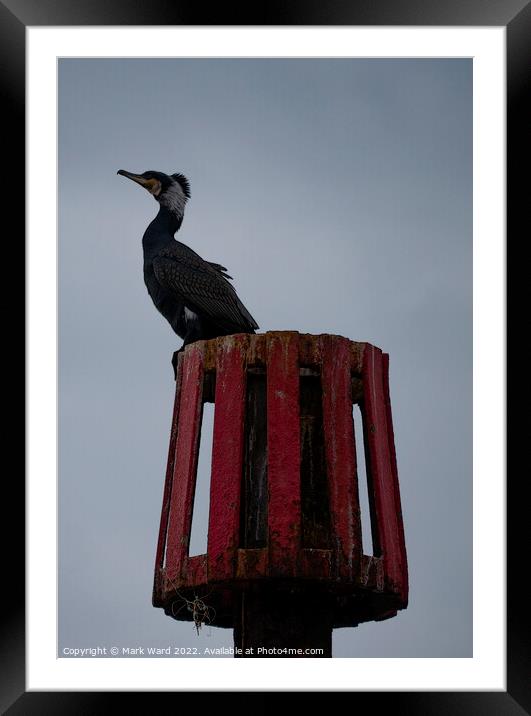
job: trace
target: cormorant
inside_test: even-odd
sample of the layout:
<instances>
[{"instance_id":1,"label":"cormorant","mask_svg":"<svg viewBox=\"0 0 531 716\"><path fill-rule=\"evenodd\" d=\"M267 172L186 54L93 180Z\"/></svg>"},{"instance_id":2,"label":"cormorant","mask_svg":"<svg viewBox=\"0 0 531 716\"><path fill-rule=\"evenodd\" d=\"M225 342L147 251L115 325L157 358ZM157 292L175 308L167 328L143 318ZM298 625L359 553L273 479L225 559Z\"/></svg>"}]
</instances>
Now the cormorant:
<instances>
[{"instance_id":1,"label":"cormorant","mask_svg":"<svg viewBox=\"0 0 531 716\"><path fill-rule=\"evenodd\" d=\"M158 310L168 321L177 335L183 339L183 345L174 355L172 362L175 370L177 354L188 344L198 340L237 333L254 333L259 326L238 297L228 278L227 269L219 264L203 260L196 252L174 238L182 223L186 203L190 197L190 186L186 177L179 173L169 175L156 171L147 171L139 175L120 169L117 173L138 183L151 193L159 204L159 212L147 228L142 239L144 259L144 280L149 294Z\"/></svg>"}]
</instances>

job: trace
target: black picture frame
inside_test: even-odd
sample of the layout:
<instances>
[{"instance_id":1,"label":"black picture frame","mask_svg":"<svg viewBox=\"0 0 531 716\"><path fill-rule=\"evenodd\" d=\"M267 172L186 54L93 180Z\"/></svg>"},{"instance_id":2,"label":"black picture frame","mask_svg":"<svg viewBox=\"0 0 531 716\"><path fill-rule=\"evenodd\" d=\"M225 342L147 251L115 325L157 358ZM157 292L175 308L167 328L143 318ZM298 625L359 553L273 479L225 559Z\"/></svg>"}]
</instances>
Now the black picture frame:
<instances>
[{"instance_id":1,"label":"black picture frame","mask_svg":"<svg viewBox=\"0 0 531 716\"><path fill-rule=\"evenodd\" d=\"M206 8L203 4L165 0L139 0L134 3L121 0L0 0L0 83L5 117L4 151L9 154L2 167L9 172L6 193L2 196L5 220L16 218L6 242L21 262L23 249L25 125L24 113L25 59L25 30L27 26L110 25L270 25L505 26L507 39L507 177L508 181L507 224L508 247L517 246L525 236L530 193L529 179L521 179L522 167L529 176L531 118L526 107L531 96L531 1L519 0L425 0L421 3L411 0L344 3L340 0L253 4L242 7L219 4L217 8ZM525 481L519 473L508 476L508 497L507 692L358 692L349 694L350 708L359 708L366 700L373 709L389 709L394 715L483 714L515 716L531 712L529 678L530 648L525 627L528 595L521 582L521 567L527 563L525 545L529 541L524 494ZM21 478L16 482L9 470L9 495L4 502L14 519L4 537L4 608L1 615L0 709L10 714L94 714L116 709L125 695L121 693L25 692L24 559L24 486ZM230 709L268 709L275 693L262 694L260 699L244 691L231 694ZM134 693L136 712L153 712L162 694L158 692ZM203 693L199 707L204 710L206 697L217 711L225 706L229 693ZM8 311L6 331L13 337L21 334L20 325ZM9 367L10 382L23 362L11 359ZM511 305L522 300L517 287ZM507 256L509 266L514 249ZM9 340L13 348L19 342Z\"/></svg>"}]
</instances>

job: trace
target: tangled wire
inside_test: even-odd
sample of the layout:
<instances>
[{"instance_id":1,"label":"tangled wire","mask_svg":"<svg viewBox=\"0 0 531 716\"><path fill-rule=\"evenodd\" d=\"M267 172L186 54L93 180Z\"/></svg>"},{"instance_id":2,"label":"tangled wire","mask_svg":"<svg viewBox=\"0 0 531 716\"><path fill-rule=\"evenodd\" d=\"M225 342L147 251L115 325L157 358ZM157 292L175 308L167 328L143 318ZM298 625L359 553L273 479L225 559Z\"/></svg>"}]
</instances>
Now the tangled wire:
<instances>
[{"instance_id":1,"label":"tangled wire","mask_svg":"<svg viewBox=\"0 0 531 716\"><path fill-rule=\"evenodd\" d=\"M185 606L190 613L198 636L200 630L204 624L211 625L215 618L216 612L214 608L206 604L204 600L209 596L210 592L202 598L195 594L192 601L180 594L173 582L171 583L174 588L177 595L183 603L176 611L175 608L177 602L174 601L171 606L172 615L175 619L180 612Z\"/></svg>"}]
</instances>

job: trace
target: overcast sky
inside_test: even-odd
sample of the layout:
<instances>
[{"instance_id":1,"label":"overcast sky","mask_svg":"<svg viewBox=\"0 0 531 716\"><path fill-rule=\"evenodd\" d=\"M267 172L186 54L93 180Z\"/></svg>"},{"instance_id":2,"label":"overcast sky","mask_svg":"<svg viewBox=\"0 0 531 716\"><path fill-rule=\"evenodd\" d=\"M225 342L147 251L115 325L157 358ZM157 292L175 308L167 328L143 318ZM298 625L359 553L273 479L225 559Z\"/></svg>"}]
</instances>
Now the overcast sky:
<instances>
[{"instance_id":1,"label":"overcast sky","mask_svg":"<svg viewBox=\"0 0 531 716\"><path fill-rule=\"evenodd\" d=\"M98 646L232 646L232 631L213 628L197 637L190 622L174 622L150 601L174 388L170 357L181 342L155 309L143 285L141 236L158 208L150 194L116 174L116 170L182 172L190 179L192 195L178 238L207 259L227 266L240 296L264 331L287 329L313 333L334 333L375 344L390 354L390 386L410 577L410 607L392 620L333 631L334 657L472 657L472 61L455 59L227 60L63 59L59 61L59 452L59 649ZM200 525L194 538L201 545Z\"/></svg>"}]
</instances>

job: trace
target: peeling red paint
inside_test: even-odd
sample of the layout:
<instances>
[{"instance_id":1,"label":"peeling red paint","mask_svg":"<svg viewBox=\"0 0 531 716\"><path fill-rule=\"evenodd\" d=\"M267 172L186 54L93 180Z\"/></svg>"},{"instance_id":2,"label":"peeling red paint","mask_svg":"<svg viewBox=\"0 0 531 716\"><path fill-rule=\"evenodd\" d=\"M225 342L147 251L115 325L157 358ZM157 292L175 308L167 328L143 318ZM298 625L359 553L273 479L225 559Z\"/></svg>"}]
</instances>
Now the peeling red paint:
<instances>
[{"instance_id":1,"label":"peeling red paint","mask_svg":"<svg viewBox=\"0 0 531 716\"><path fill-rule=\"evenodd\" d=\"M183 357L181 397L172 484L166 552L166 570L170 578L175 581L181 578L188 551L199 444L199 434L202 404L203 364L204 342L198 342L188 347Z\"/></svg>"},{"instance_id":2,"label":"peeling red paint","mask_svg":"<svg viewBox=\"0 0 531 716\"><path fill-rule=\"evenodd\" d=\"M299 372L298 334L290 332L280 332L267 335L267 420L269 515L269 572L271 576L295 576L297 572L297 560L300 547L301 503L300 482Z\"/></svg>"},{"instance_id":3,"label":"peeling red paint","mask_svg":"<svg viewBox=\"0 0 531 716\"><path fill-rule=\"evenodd\" d=\"M315 584L334 597L334 625L340 626L389 617L407 606L408 576L388 382L388 356L370 344L353 342L341 336L273 332L261 335L240 334L192 344L180 355L155 569L153 603L168 610L177 589L208 593L221 625L231 627L237 595L252 584L305 585L304 589L312 591ZM267 546L243 549L240 532L244 461L247 449L245 424L247 373L265 370L267 402L267 486ZM302 545L300 380L309 370L322 387L322 428L305 431L306 439L324 441L321 474L326 470L325 490L316 499L328 500L330 540L313 548L311 540ZM204 386L211 385L215 373L215 403L208 544L207 555L188 556ZM362 554L355 439L352 415L353 402L360 402L364 424L369 480L373 504L375 556ZM187 618L183 609L178 618Z\"/></svg>"},{"instance_id":4,"label":"peeling red paint","mask_svg":"<svg viewBox=\"0 0 531 716\"><path fill-rule=\"evenodd\" d=\"M391 428L390 415L390 405L387 388L384 379L384 364L381 350L371 345L366 345L363 370L364 398L362 413L365 425L369 428L366 432L369 451L370 475L370 488L372 488L376 516L377 548L383 558L386 586L392 591L402 595L407 593L407 585L404 580L406 572L403 532L401 528L400 506L398 494L398 480L393 464L392 452L394 448L392 434L388 434L388 424Z\"/></svg>"},{"instance_id":5,"label":"peeling red paint","mask_svg":"<svg viewBox=\"0 0 531 716\"><path fill-rule=\"evenodd\" d=\"M210 509L208 543L208 577L214 581L233 579L235 572L235 557L239 542L239 514L243 452L245 395L246 386L244 360L248 336L242 335L227 338L218 343L216 370L216 386L210 500Z\"/></svg>"},{"instance_id":6,"label":"peeling red paint","mask_svg":"<svg viewBox=\"0 0 531 716\"><path fill-rule=\"evenodd\" d=\"M404 609L407 605L408 601L408 572L406 548L400 495L397 464L391 408L389 384L389 355L384 353L382 357L383 369L383 385L386 414L387 429L390 458L392 481L394 497L394 511L396 516L397 530L398 534L397 536L399 559L401 570L401 579L398 586Z\"/></svg>"},{"instance_id":7,"label":"peeling red paint","mask_svg":"<svg viewBox=\"0 0 531 716\"><path fill-rule=\"evenodd\" d=\"M181 353L178 359L174 402L166 472L160 524L156 556L155 576L153 594L153 606L161 606L160 594L161 590L162 571L164 566L164 559L171 494L172 489L175 454L180 403L180 399L182 380L182 373L183 357Z\"/></svg>"},{"instance_id":8,"label":"peeling red paint","mask_svg":"<svg viewBox=\"0 0 531 716\"><path fill-rule=\"evenodd\" d=\"M329 490L330 510L332 521L332 527L337 546L337 578L351 580L359 574L361 554L361 529L356 458L352 411L350 352L350 341L341 337L325 335L321 337L323 400L323 416Z\"/></svg>"},{"instance_id":9,"label":"peeling red paint","mask_svg":"<svg viewBox=\"0 0 531 716\"><path fill-rule=\"evenodd\" d=\"M268 553L267 547L260 549L239 549L237 561L237 578L243 580L248 580L267 577Z\"/></svg>"}]
</instances>

